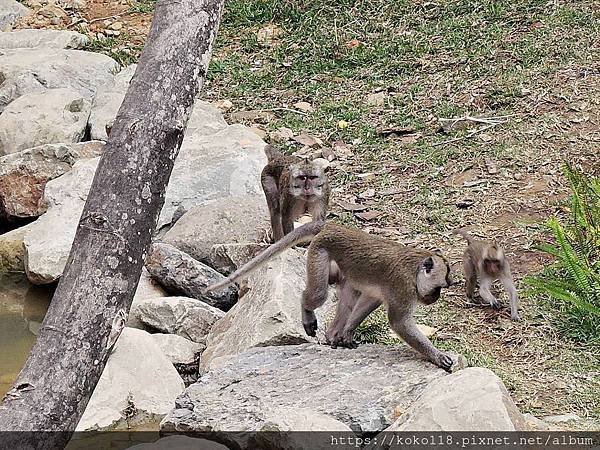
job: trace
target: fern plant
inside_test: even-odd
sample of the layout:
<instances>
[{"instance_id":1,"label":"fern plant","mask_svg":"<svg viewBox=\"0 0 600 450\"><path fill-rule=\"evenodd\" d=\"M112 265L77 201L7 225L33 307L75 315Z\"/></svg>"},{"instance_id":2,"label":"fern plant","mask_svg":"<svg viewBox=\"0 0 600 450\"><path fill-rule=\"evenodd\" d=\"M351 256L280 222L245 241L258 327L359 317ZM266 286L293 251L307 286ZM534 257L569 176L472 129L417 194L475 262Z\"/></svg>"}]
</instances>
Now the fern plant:
<instances>
[{"instance_id":1,"label":"fern plant","mask_svg":"<svg viewBox=\"0 0 600 450\"><path fill-rule=\"evenodd\" d=\"M546 243L535 246L540 250L556 258L556 262L547 268L541 274L525 279L534 293L543 295L553 300L562 313L562 329L577 340L596 341L600 339L600 179L592 178L573 168L570 164L566 164L564 170L572 191L569 210L571 214L562 222L556 217L549 219L546 226L553 239L553 244Z\"/></svg>"}]
</instances>

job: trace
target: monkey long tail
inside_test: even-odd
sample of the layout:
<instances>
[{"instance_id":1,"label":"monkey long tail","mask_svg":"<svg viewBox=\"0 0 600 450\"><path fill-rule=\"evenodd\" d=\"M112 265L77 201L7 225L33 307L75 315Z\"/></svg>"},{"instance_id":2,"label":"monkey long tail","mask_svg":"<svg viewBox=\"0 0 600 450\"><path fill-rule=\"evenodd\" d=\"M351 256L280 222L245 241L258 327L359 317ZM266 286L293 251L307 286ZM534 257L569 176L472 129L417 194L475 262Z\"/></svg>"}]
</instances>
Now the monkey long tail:
<instances>
[{"instance_id":1,"label":"monkey long tail","mask_svg":"<svg viewBox=\"0 0 600 450\"><path fill-rule=\"evenodd\" d=\"M281 253L288 248L301 243L309 241L325 227L325 221L314 221L296 228L291 232L259 254L247 263L231 274L224 280L206 288L204 292L209 292L221 289L237 281L238 279L246 276L266 262L272 257Z\"/></svg>"},{"instance_id":2,"label":"monkey long tail","mask_svg":"<svg viewBox=\"0 0 600 450\"><path fill-rule=\"evenodd\" d=\"M453 233L461 236L466 239L469 244L470 244L473 239L472 237L466 230L462 229L456 229L452 231L454 232Z\"/></svg>"}]
</instances>

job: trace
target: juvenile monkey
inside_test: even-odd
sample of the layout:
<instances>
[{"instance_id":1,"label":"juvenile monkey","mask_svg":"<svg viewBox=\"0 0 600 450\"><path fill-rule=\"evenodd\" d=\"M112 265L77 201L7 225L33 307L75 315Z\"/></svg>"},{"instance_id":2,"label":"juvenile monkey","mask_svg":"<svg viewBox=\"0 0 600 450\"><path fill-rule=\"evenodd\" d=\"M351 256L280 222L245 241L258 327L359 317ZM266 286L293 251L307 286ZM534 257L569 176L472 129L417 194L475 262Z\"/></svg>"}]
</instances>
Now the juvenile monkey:
<instances>
[{"instance_id":1,"label":"juvenile monkey","mask_svg":"<svg viewBox=\"0 0 600 450\"><path fill-rule=\"evenodd\" d=\"M270 144L265 147L268 162L261 174L261 182L269 210L272 230L274 240L277 241L294 229L294 220L308 212L314 220L325 220L330 193L326 175L323 169L314 163L283 154Z\"/></svg>"},{"instance_id":2,"label":"juvenile monkey","mask_svg":"<svg viewBox=\"0 0 600 450\"><path fill-rule=\"evenodd\" d=\"M466 294L469 299L473 298L476 285L479 280L479 295L495 309L500 309L500 304L490 291L493 281L500 280L510 299L511 319L516 321L520 320L518 309L518 297L511 272L509 263L502 248L496 242L487 242L475 239L463 229L453 231L467 240L468 246L463 255L463 264L466 282Z\"/></svg>"},{"instance_id":3,"label":"juvenile monkey","mask_svg":"<svg viewBox=\"0 0 600 450\"><path fill-rule=\"evenodd\" d=\"M311 240L307 254L307 282L302 298L302 312L304 329L309 336L315 336L318 324L314 311L327 300L328 284L338 284L339 300L335 318L327 333L328 342L333 346L356 347L353 337L355 330L366 317L382 303L386 304L390 326L411 346L436 365L447 371L451 369L452 361L451 357L435 348L425 335L418 329L413 318L413 312L419 302L428 305L433 303L440 297L441 289L453 283L449 265L443 256L425 250L410 248L394 242L370 235L359 230L346 228L337 224L315 221L294 230L232 274L222 282L211 286L206 290L215 290L226 286L245 276L275 255L294 245Z\"/></svg>"}]
</instances>

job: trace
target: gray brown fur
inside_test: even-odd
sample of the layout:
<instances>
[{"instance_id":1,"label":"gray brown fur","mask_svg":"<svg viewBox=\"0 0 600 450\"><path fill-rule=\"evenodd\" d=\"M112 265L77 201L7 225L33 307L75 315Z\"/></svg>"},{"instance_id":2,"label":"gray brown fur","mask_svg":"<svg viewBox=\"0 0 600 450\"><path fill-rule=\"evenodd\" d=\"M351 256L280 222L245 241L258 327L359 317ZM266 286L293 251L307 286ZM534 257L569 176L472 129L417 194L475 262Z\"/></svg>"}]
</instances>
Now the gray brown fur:
<instances>
[{"instance_id":1,"label":"gray brown fur","mask_svg":"<svg viewBox=\"0 0 600 450\"><path fill-rule=\"evenodd\" d=\"M498 301L490 291L491 286L494 281L498 280L502 283L509 297L512 320L520 320L519 312L518 295L514 283L509 263L502 248L496 242L489 242L475 239L462 228L454 232L467 240L468 245L463 255L463 265L466 283L465 287L467 297L472 300L479 281L479 293L482 299L489 303L495 309L501 309Z\"/></svg>"},{"instance_id":2,"label":"gray brown fur","mask_svg":"<svg viewBox=\"0 0 600 450\"><path fill-rule=\"evenodd\" d=\"M321 167L311 162L283 154L271 145L267 145L265 151L268 161L261 174L261 182L269 210L272 230L274 240L278 241L293 230L295 220L303 214L310 214L314 220L324 220L326 216L330 191L326 175Z\"/></svg>"},{"instance_id":3,"label":"gray brown fur","mask_svg":"<svg viewBox=\"0 0 600 450\"><path fill-rule=\"evenodd\" d=\"M302 299L303 325L308 335L316 335L317 323L314 311L327 300L328 284L337 284L340 298L334 320L327 332L327 339L332 346L356 347L353 336L355 330L372 311L382 304L386 304L391 327L410 345L435 364L449 371L452 365L452 359L434 347L417 327L412 316L418 302L430 304L438 299L442 288L452 284L450 268L446 260L440 255L426 250L416 249L335 224L316 221L296 229L234 273L223 283L208 288L211 290L221 288L246 275L271 257L298 243L312 239L307 256L307 280Z\"/></svg>"}]
</instances>

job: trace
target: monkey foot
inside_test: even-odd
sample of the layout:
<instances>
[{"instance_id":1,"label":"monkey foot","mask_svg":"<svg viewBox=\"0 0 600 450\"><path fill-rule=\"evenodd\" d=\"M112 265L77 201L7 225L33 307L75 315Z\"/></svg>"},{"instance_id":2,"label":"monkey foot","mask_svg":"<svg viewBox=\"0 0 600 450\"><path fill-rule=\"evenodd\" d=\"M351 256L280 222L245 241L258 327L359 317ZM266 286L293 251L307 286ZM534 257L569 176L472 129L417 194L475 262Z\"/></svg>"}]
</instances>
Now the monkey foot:
<instances>
[{"instance_id":1,"label":"monkey foot","mask_svg":"<svg viewBox=\"0 0 600 450\"><path fill-rule=\"evenodd\" d=\"M332 348L334 349L338 347L354 349L358 347L358 343L350 336L337 336L330 340L331 349Z\"/></svg>"},{"instance_id":2,"label":"monkey foot","mask_svg":"<svg viewBox=\"0 0 600 450\"><path fill-rule=\"evenodd\" d=\"M452 368L453 362L452 358L448 355L440 352L433 362L439 367L450 373Z\"/></svg>"}]
</instances>

